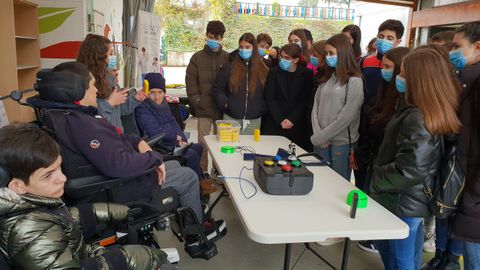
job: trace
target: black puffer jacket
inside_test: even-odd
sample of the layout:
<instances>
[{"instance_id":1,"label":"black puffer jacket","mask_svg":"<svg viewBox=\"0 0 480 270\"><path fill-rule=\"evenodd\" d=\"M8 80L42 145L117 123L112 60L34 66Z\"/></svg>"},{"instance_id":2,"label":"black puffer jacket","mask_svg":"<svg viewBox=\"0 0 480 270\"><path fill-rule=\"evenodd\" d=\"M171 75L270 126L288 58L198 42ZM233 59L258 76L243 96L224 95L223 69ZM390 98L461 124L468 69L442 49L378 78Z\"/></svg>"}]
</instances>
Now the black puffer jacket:
<instances>
[{"instance_id":1,"label":"black puffer jacket","mask_svg":"<svg viewBox=\"0 0 480 270\"><path fill-rule=\"evenodd\" d=\"M424 185L432 186L439 167L441 157L440 136L433 135L426 129L423 114L418 108L411 106L398 111L387 125L383 141L380 147L375 163L371 187L371 196L378 202L390 211L400 217L425 217L431 215L428 205L429 201L424 192Z\"/></svg>"},{"instance_id":2,"label":"black puffer jacket","mask_svg":"<svg viewBox=\"0 0 480 270\"><path fill-rule=\"evenodd\" d=\"M236 119L255 119L260 117L264 114L266 110L264 94L264 86L258 81L255 91L253 95L249 94L247 103L247 81L249 81L251 77L251 65L248 66L248 73L245 74L245 78L239 91L232 92L229 86L232 73L233 62L221 70L217 77L213 86L213 96L219 110ZM247 62L241 62L247 65Z\"/></svg>"}]
</instances>

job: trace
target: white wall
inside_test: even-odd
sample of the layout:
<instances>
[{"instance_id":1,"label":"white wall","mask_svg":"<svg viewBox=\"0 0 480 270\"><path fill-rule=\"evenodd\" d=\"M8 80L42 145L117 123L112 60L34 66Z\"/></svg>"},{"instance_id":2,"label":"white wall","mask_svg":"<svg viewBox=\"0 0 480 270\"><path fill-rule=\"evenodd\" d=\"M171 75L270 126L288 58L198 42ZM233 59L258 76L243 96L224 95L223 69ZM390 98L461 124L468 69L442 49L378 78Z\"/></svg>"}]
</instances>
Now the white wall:
<instances>
[{"instance_id":1,"label":"white wall","mask_svg":"<svg viewBox=\"0 0 480 270\"><path fill-rule=\"evenodd\" d=\"M400 21L404 24L405 28L405 32L401 42L400 46L405 46L405 37L407 30L407 25L409 12L409 8L396 6L379 4L363 2L355 2L352 6L355 10L355 24L359 25L361 29L362 33L362 39L361 46L364 53L369 41L377 35L378 29L381 23L388 19L396 19Z\"/></svg>"}]
</instances>

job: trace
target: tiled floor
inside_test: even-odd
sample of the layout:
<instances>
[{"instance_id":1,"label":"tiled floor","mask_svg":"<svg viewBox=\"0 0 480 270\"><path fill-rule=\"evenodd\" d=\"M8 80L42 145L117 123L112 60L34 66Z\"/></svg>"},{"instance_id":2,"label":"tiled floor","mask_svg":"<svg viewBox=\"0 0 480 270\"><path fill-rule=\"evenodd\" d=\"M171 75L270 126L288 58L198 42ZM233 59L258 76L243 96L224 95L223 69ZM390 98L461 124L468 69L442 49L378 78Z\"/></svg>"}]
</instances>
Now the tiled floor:
<instances>
[{"instance_id":1,"label":"tiled floor","mask_svg":"<svg viewBox=\"0 0 480 270\"><path fill-rule=\"evenodd\" d=\"M249 239L244 230L230 199L223 198L214 210L213 215L216 219L224 219L227 223L228 233L224 238L216 242L218 250L218 255L208 261L200 259L191 259L183 250L183 244L178 242L171 232L161 232L157 233L157 237L162 245L162 247L175 247L179 250L181 259L179 265L180 269L239 270L252 270L283 269L284 245L266 245L257 243ZM379 255L363 251L359 249L355 241L351 247L349 269L358 270L367 270L384 269ZM312 244L313 248L333 264L340 267L343 248L343 244L339 244L327 247L321 247L316 244ZM303 269L307 270L316 269L330 269L328 266L317 258L311 253L307 251L303 255L294 269ZM186 131L190 132L191 137L190 141L196 141L197 136L196 127L196 120L192 118L187 121L187 126ZM304 246L301 244L295 244L292 249L291 266L302 252Z\"/></svg>"}]
</instances>

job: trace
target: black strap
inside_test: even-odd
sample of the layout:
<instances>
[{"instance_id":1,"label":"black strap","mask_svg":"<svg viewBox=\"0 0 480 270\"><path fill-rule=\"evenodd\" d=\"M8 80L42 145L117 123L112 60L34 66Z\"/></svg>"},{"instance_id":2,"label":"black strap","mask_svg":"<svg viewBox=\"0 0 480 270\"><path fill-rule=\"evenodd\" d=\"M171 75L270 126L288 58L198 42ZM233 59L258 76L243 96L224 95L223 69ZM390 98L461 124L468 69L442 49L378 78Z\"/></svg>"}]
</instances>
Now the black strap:
<instances>
[{"instance_id":1,"label":"black strap","mask_svg":"<svg viewBox=\"0 0 480 270\"><path fill-rule=\"evenodd\" d=\"M97 218L93 210L92 204L84 204L86 205L82 205L75 207L78 209L80 217L80 222L82 227L82 231L85 238L89 239L95 235L96 233Z\"/></svg>"},{"instance_id":2,"label":"black strap","mask_svg":"<svg viewBox=\"0 0 480 270\"><path fill-rule=\"evenodd\" d=\"M101 269L100 266L99 262L94 258L89 258L81 261L81 269L84 270L97 270Z\"/></svg>"},{"instance_id":3,"label":"black strap","mask_svg":"<svg viewBox=\"0 0 480 270\"><path fill-rule=\"evenodd\" d=\"M352 150L351 134L350 127L350 123L348 126L348 130L349 146L349 152L353 151ZM351 78L348 78L346 84L345 96L344 103L344 107L346 106L347 100L348 91L349 83L349 79Z\"/></svg>"},{"instance_id":4,"label":"black strap","mask_svg":"<svg viewBox=\"0 0 480 270\"><path fill-rule=\"evenodd\" d=\"M109 269L122 270L129 270L128 264L126 259L124 255L120 250L116 249L112 249L102 255L106 260L108 265L109 265Z\"/></svg>"}]
</instances>

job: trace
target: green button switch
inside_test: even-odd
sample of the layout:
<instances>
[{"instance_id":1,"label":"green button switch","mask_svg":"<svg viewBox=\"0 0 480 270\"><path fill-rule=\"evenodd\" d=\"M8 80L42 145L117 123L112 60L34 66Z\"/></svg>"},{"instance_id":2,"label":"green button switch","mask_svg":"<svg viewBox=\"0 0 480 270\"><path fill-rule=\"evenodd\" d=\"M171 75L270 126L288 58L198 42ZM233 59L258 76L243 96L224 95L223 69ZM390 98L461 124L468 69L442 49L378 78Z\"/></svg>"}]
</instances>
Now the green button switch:
<instances>
[{"instance_id":1,"label":"green button switch","mask_svg":"<svg viewBox=\"0 0 480 270\"><path fill-rule=\"evenodd\" d=\"M227 154L231 154L235 152L235 147L231 146L222 146L221 148L221 152Z\"/></svg>"},{"instance_id":2,"label":"green button switch","mask_svg":"<svg viewBox=\"0 0 480 270\"><path fill-rule=\"evenodd\" d=\"M358 195L358 208L366 208L368 203L368 198L366 194L363 191L359 190L353 190L349 192L347 196L346 203L351 206L353 201L353 197L356 192Z\"/></svg>"},{"instance_id":3,"label":"green button switch","mask_svg":"<svg viewBox=\"0 0 480 270\"><path fill-rule=\"evenodd\" d=\"M300 165L302 164L299 160L293 160L291 163L292 166L297 168L302 166Z\"/></svg>"}]
</instances>

